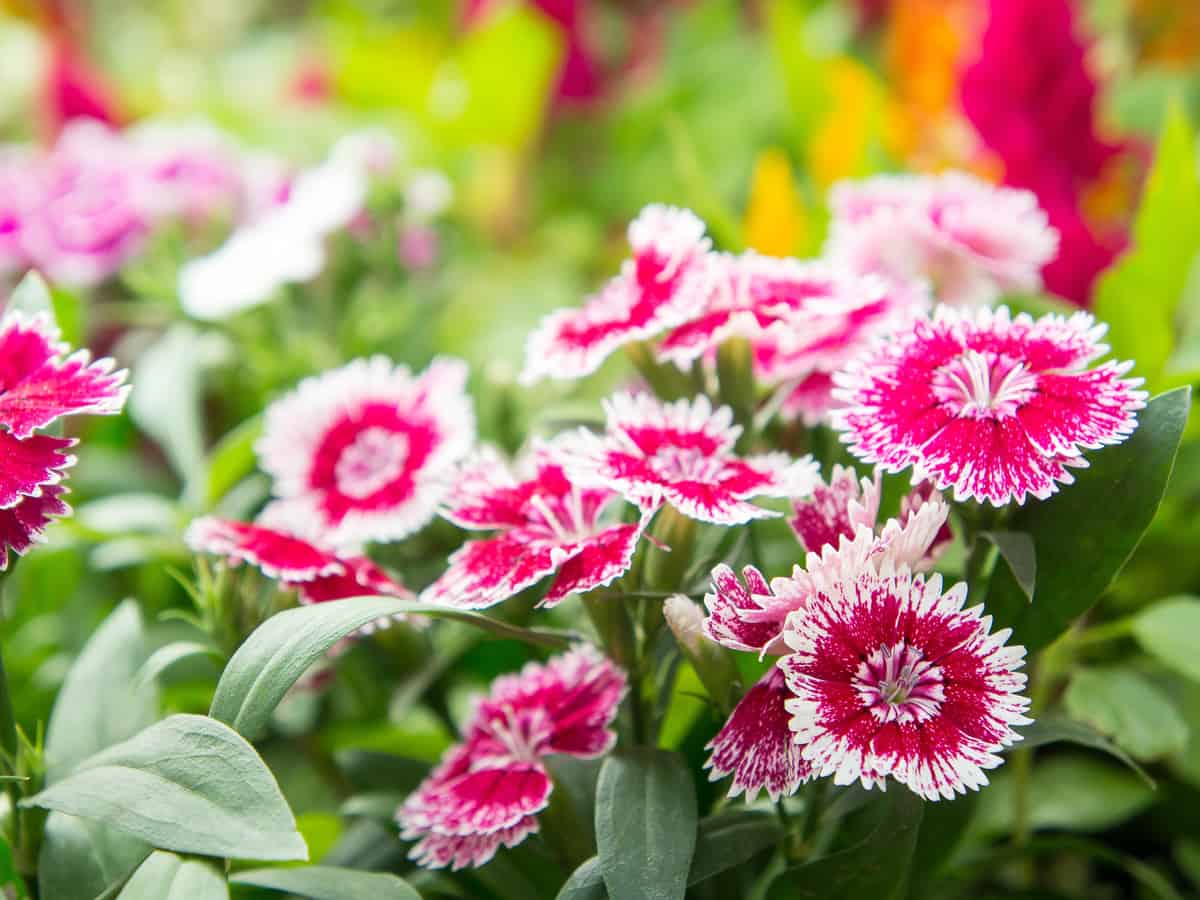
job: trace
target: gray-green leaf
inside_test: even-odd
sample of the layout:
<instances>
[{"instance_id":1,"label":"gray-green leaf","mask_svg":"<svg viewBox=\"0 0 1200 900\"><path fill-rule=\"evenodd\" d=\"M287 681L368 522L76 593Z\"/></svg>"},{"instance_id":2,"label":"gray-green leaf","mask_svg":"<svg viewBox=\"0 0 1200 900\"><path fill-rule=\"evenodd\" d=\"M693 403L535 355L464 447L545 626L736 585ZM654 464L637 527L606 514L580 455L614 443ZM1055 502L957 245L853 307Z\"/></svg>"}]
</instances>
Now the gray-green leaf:
<instances>
[{"instance_id":1,"label":"gray-green leaf","mask_svg":"<svg viewBox=\"0 0 1200 900\"><path fill-rule=\"evenodd\" d=\"M678 755L651 749L640 749L611 755L603 764L597 786L596 833L600 866L610 896L631 900L679 900L684 896L696 842L697 804L690 772Z\"/></svg>"},{"instance_id":2,"label":"gray-green leaf","mask_svg":"<svg viewBox=\"0 0 1200 900\"><path fill-rule=\"evenodd\" d=\"M137 870L118 895L117 900L228 900L229 894L224 875L211 860L185 859L173 853L158 851L148 857Z\"/></svg>"},{"instance_id":3,"label":"gray-green leaf","mask_svg":"<svg viewBox=\"0 0 1200 900\"><path fill-rule=\"evenodd\" d=\"M421 900L417 891L399 877L389 874L366 872L327 866L309 866L307 867L260 869L240 872L231 877L230 882L275 890L315 900Z\"/></svg>"},{"instance_id":4,"label":"gray-green leaf","mask_svg":"<svg viewBox=\"0 0 1200 900\"><path fill-rule=\"evenodd\" d=\"M1157 603L1140 613L1133 621L1133 634L1145 651L1184 676L1200 682L1200 600L1193 597L1175 597Z\"/></svg>"},{"instance_id":5,"label":"gray-green leaf","mask_svg":"<svg viewBox=\"0 0 1200 900\"><path fill-rule=\"evenodd\" d=\"M96 820L132 834L159 848L221 857L270 860L307 859L307 848L274 778L250 744L226 726L205 716L175 715L147 729L131 739L89 758L66 778L24 802L28 804Z\"/></svg>"},{"instance_id":6,"label":"gray-green leaf","mask_svg":"<svg viewBox=\"0 0 1200 900\"><path fill-rule=\"evenodd\" d=\"M1094 727L1099 732L1110 737L1137 760L1152 761L1181 751L1187 745L1188 726L1169 698L1156 686L1138 673L1128 668L1113 667L1109 668L1083 668L1074 673L1063 699L1065 707L1071 716Z\"/></svg>"}]
</instances>

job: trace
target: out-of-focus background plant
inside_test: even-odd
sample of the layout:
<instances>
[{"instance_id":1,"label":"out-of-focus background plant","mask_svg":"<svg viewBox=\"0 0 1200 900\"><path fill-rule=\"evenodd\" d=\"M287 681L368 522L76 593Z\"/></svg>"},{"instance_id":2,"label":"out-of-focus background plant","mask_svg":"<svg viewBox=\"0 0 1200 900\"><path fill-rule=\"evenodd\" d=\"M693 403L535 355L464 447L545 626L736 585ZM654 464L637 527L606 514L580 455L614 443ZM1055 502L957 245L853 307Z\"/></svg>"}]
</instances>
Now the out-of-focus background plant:
<instances>
[{"instance_id":1,"label":"out-of-focus background plant","mask_svg":"<svg viewBox=\"0 0 1200 900\"><path fill-rule=\"evenodd\" d=\"M130 367L133 389L125 415L69 426L84 439L69 483L75 515L51 528L50 541L21 560L4 587L3 649L17 723L32 740L51 721L79 760L169 713L205 713L222 664L279 599L250 578L231 587L203 568L198 581L181 533L198 514L250 519L271 490L252 454L264 406L303 377L378 352L420 370L438 353L468 360L480 437L513 452L530 436L600 419L596 401L633 373L616 357L587 382L518 387L526 337L547 311L580 303L625 257L624 226L650 201L694 208L722 249L809 258L825 245L832 184L877 173L959 170L1035 193L1062 242L1039 295L1007 299L1030 310L1086 307L1111 326L1108 341L1153 393L1200 381L1200 199L1195 122L1200 122L1200 5L1186 0L318 0L0 0L0 294L8 295L27 268L41 271L63 337ZM1200 887L1200 430L1191 422L1158 519L1093 615L1093 627L1041 661L1056 714L1107 737L1150 776L1084 748L1040 752L1031 771L1001 772L977 804L959 803L945 829L967 835L959 856L924 847L953 873L935 889L916 878L912 897L957 896L1021 884L1035 897L1179 896ZM313 861L372 868L405 867L390 812L450 743L470 695L529 658L526 644L447 623L432 642L406 629L390 629L346 651L327 690L290 694L260 749L297 816ZM456 882L428 880L429 897L552 897L557 885L528 848ZM434 580L461 536L439 522L383 559L417 588ZM676 697L659 741L697 761L720 721L712 710ZM92 870L42 888L46 900L98 898L122 872L100 847ZM1012 804L1016 778L1033 779L1026 810ZM1024 855L980 852L1016 834ZM143 706L110 700L134 682ZM504 613L526 626L531 603ZM539 622L573 626L555 610ZM215 598L239 596L236 611Z\"/></svg>"}]
</instances>

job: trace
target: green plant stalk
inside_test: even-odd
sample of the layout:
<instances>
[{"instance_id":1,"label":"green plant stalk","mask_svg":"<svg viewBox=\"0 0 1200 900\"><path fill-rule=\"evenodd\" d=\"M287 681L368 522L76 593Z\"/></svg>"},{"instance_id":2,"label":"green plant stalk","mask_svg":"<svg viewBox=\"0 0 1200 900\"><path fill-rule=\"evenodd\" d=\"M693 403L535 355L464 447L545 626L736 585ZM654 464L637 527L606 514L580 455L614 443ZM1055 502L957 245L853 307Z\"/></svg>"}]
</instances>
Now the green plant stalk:
<instances>
[{"instance_id":1,"label":"green plant stalk","mask_svg":"<svg viewBox=\"0 0 1200 900\"><path fill-rule=\"evenodd\" d=\"M672 364L661 364L655 359L653 350L647 342L636 342L626 346L626 354L637 371L661 400L668 401L694 396L695 391L692 374L683 372Z\"/></svg>"},{"instance_id":2,"label":"green plant stalk","mask_svg":"<svg viewBox=\"0 0 1200 900\"><path fill-rule=\"evenodd\" d=\"M722 343L717 352L717 367L720 401L732 408L735 422L743 429L737 444L737 450L744 452L753 444L755 420L754 414L757 402L757 391L753 369L753 352L749 341L742 337L734 337Z\"/></svg>"}]
</instances>

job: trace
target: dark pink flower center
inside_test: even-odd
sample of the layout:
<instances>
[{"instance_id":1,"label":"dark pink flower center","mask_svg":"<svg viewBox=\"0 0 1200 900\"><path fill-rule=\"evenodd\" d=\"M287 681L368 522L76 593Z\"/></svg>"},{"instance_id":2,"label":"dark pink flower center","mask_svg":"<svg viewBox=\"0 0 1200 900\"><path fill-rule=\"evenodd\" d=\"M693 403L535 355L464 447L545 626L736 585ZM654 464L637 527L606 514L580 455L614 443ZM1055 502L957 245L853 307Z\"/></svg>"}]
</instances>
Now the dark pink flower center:
<instances>
[{"instance_id":1,"label":"dark pink flower center","mask_svg":"<svg viewBox=\"0 0 1200 900\"><path fill-rule=\"evenodd\" d=\"M861 664L853 680L861 700L881 722L921 722L936 715L944 699L943 676L940 668L931 661L926 659L920 650L902 641L892 646L879 648Z\"/></svg>"},{"instance_id":2,"label":"dark pink flower center","mask_svg":"<svg viewBox=\"0 0 1200 900\"><path fill-rule=\"evenodd\" d=\"M484 726L484 730L505 749L513 762L538 763L542 749L553 734L553 727L546 710L538 708L516 709L506 704L501 711L501 715L492 717Z\"/></svg>"},{"instance_id":3,"label":"dark pink flower center","mask_svg":"<svg viewBox=\"0 0 1200 900\"><path fill-rule=\"evenodd\" d=\"M372 427L364 430L343 450L335 466L335 476L338 490L344 495L356 499L362 499L375 493L394 480L402 473L409 454L409 442L404 434L381 427Z\"/></svg>"},{"instance_id":4,"label":"dark pink flower center","mask_svg":"<svg viewBox=\"0 0 1200 900\"><path fill-rule=\"evenodd\" d=\"M1031 372L1024 363L996 353L967 350L934 372L932 386L935 396L954 415L976 418L1009 418L1035 394L1038 383L1037 375Z\"/></svg>"},{"instance_id":5,"label":"dark pink flower center","mask_svg":"<svg viewBox=\"0 0 1200 900\"><path fill-rule=\"evenodd\" d=\"M562 543L571 543L590 536L595 532L593 517L588 515L581 492L577 487L571 487L566 493L559 495L536 493L529 497L530 520L534 530L544 530L547 537Z\"/></svg>"},{"instance_id":6,"label":"dark pink flower center","mask_svg":"<svg viewBox=\"0 0 1200 900\"><path fill-rule=\"evenodd\" d=\"M723 471L726 462L720 455L714 455L697 448L667 446L656 451L649 461L654 473L664 482L695 481L705 483L716 483Z\"/></svg>"}]
</instances>

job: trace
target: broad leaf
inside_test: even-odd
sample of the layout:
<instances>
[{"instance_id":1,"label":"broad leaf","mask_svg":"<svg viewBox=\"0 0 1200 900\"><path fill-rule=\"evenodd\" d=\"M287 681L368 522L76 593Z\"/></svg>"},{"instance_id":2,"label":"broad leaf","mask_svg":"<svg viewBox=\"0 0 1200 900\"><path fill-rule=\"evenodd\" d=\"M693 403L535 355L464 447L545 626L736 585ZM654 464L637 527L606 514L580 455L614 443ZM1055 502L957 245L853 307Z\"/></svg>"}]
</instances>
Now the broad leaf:
<instances>
[{"instance_id":1,"label":"broad leaf","mask_svg":"<svg viewBox=\"0 0 1200 900\"><path fill-rule=\"evenodd\" d=\"M776 818L769 814L746 811L734 811L706 818L700 822L693 861L688 877L689 886L703 881L749 860L761 852L778 844L782 836L782 829Z\"/></svg>"},{"instance_id":2,"label":"broad leaf","mask_svg":"<svg viewBox=\"0 0 1200 900\"><path fill-rule=\"evenodd\" d=\"M325 866L307 866L309 867L260 869L240 872L230 877L231 883L265 888L314 900L420 900L420 895L402 879L391 874L375 873Z\"/></svg>"},{"instance_id":3,"label":"broad leaf","mask_svg":"<svg viewBox=\"0 0 1200 900\"><path fill-rule=\"evenodd\" d=\"M1179 673L1200 682L1200 600L1192 597L1177 597L1161 601L1139 613L1133 622L1133 633L1143 650Z\"/></svg>"},{"instance_id":4,"label":"broad leaf","mask_svg":"<svg viewBox=\"0 0 1200 900\"><path fill-rule=\"evenodd\" d=\"M1075 671L1063 698L1064 706L1073 718L1091 725L1099 732L1112 738L1114 742L1138 760L1151 761L1183 751L1188 739L1188 726L1169 698L1156 686L1132 669L1120 667L1106 668L1085 668Z\"/></svg>"},{"instance_id":5,"label":"broad leaf","mask_svg":"<svg viewBox=\"0 0 1200 900\"><path fill-rule=\"evenodd\" d=\"M1089 725L1057 716L1041 716L1031 725L1020 728L1023 738L1021 742L1010 748L1006 752L1061 742L1075 744L1104 752L1120 761L1140 777L1148 787L1154 788L1155 782L1143 768L1124 750Z\"/></svg>"},{"instance_id":6,"label":"broad leaf","mask_svg":"<svg viewBox=\"0 0 1200 900\"><path fill-rule=\"evenodd\" d=\"M581 863L569 877L557 895L555 900L607 900L608 896L598 856L594 856Z\"/></svg>"},{"instance_id":7,"label":"broad leaf","mask_svg":"<svg viewBox=\"0 0 1200 900\"><path fill-rule=\"evenodd\" d=\"M307 859L307 849L274 778L250 744L226 726L205 716L175 715L147 729L131 739L89 758L67 777L24 803L92 819L134 835L158 848L213 856L269 860Z\"/></svg>"},{"instance_id":8,"label":"broad leaf","mask_svg":"<svg viewBox=\"0 0 1200 900\"><path fill-rule=\"evenodd\" d=\"M30 271L21 280L13 291L3 312L19 312L28 318L45 314L54 320L54 308L49 288L41 275L34 271Z\"/></svg>"},{"instance_id":9,"label":"broad leaf","mask_svg":"<svg viewBox=\"0 0 1200 900\"><path fill-rule=\"evenodd\" d=\"M220 653L214 647L203 643L187 641L177 641L161 647L152 654L138 672L137 679L138 683L153 682L168 669L183 660L197 657L220 658Z\"/></svg>"},{"instance_id":10,"label":"broad leaf","mask_svg":"<svg viewBox=\"0 0 1200 900\"><path fill-rule=\"evenodd\" d=\"M1176 332L1175 317L1193 265L1200 250L1200 183L1194 134L1179 105L1171 105L1133 227L1132 249L1102 277L1097 287L1095 310L1099 319L1109 324L1108 340L1117 359L1135 361L1134 373L1143 376L1152 390L1165 386L1164 370L1174 347Z\"/></svg>"},{"instance_id":11,"label":"broad leaf","mask_svg":"<svg viewBox=\"0 0 1200 900\"><path fill-rule=\"evenodd\" d=\"M186 859L172 853L157 850L144 861L117 896L117 900L228 900L229 894L224 874L212 860Z\"/></svg>"},{"instance_id":12,"label":"broad leaf","mask_svg":"<svg viewBox=\"0 0 1200 900\"><path fill-rule=\"evenodd\" d=\"M211 706L210 715L230 725L252 741L265 733L273 711L289 688L338 641L378 619L404 613L415 613L463 621L502 635L559 648L570 643L570 636L541 630L522 629L479 614L423 605L388 597L360 597L290 609L275 615L253 632L232 657L220 679Z\"/></svg>"},{"instance_id":13,"label":"broad leaf","mask_svg":"<svg viewBox=\"0 0 1200 900\"><path fill-rule=\"evenodd\" d=\"M147 657L143 627L138 605L130 599L118 606L94 633L69 671L57 698L49 723L46 740L47 782L52 783L60 779L82 760L139 732L157 719L158 697L153 685L140 684L135 676Z\"/></svg>"},{"instance_id":14,"label":"broad leaf","mask_svg":"<svg viewBox=\"0 0 1200 900\"><path fill-rule=\"evenodd\" d=\"M145 843L125 833L96 822L60 813L51 813L46 821L38 862L39 897L61 900L94 900L111 887L124 881L152 849Z\"/></svg>"},{"instance_id":15,"label":"broad leaf","mask_svg":"<svg viewBox=\"0 0 1200 900\"><path fill-rule=\"evenodd\" d=\"M874 800L880 813L877 824L860 843L821 859L785 870L772 883L766 895L767 900L857 900L868 897L878 900L890 900L904 896L924 810L924 801L901 784L894 787Z\"/></svg>"},{"instance_id":16,"label":"broad leaf","mask_svg":"<svg viewBox=\"0 0 1200 900\"><path fill-rule=\"evenodd\" d=\"M1167 485L1188 414L1190 389L1180 388L1153 398L1139 414L1138 428L1124 443L1089 453L1090 468L1076 470L1076 484L1063 486L1060 492L1045 502L1030 501L1016 511L1009 529L1031 534L1035 547L1038 575L1032 603L1025 595L1008 564L998 562L989 587L987 609L1001 625L1014 627L1013 643L1023 644L1031 651L1047 645L1095 602L1131 556L1158 508Z\"/></svg>"},{"instance_id":17,"label":"broad leaf","mask_svg":"<svg viewBox=\"0 0 1200 900\"><path fill-rule=\"evenodd\" d=\"M1015 531L985 531L980 534L996 547L1007 564L1017 584L1028 599L1032 600L1035 592L1037 569L1036 551L1032 537L1027 533Z\"/></svg>"},{"instance_id":18,"label":"broad leaf","mask_svg":"<svg viewBox=\"0 0 1200 900\"><path fill-rule=\"evenodd\" d=\"M696 841L697 817L696 797L690 773L681 757L668 752L645 748L611 755L603 764L597 785L596 832L600 868L610 896L618 898L643 898L647 900L679 900L684 896Z\"/></svg>"}]
</instances>

